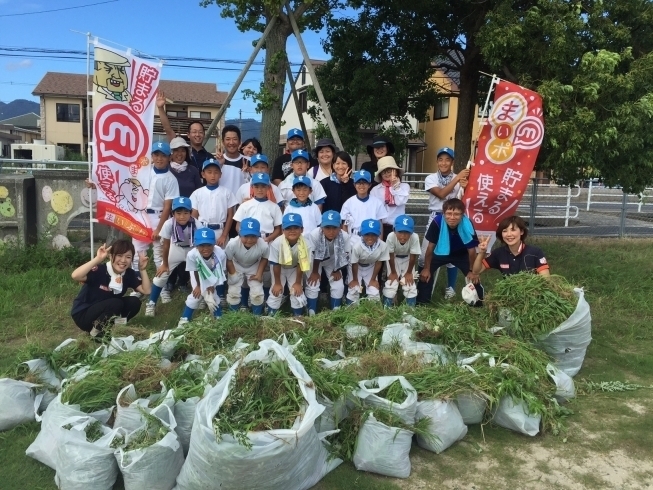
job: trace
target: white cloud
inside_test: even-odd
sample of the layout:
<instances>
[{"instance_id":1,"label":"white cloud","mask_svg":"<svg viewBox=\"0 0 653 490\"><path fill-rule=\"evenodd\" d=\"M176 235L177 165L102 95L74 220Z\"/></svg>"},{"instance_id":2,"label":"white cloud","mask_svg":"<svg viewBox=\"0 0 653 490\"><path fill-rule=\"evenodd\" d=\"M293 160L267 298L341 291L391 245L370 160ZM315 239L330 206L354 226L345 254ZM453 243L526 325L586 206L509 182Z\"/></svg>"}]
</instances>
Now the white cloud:
<instances>
[{"instance_id":1,"label":"white cloud","mask_svg":"<svg viewBox=\"0 0 653 490\"><path fill-rule=\"evenodd\" d=\"M17 70L30 68L33 64L32 60L28 59L26 59L18 62L10 63L6 64L6 69L9 71L17 71Z\"/></svg>"}]
</instances>

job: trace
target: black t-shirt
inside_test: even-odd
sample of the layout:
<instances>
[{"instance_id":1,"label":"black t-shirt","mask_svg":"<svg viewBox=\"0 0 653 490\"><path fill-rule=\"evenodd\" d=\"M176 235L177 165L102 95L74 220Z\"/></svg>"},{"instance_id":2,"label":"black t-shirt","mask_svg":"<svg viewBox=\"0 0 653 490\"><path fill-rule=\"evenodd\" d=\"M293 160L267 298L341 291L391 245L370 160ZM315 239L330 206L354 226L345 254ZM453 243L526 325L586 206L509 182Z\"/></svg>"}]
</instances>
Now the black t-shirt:
<instances>
[{"instance_id":1,"label":"black t-shirt","mask_svg":"<svg viewBox=\"0 0 653 490\"><path fill-rule=\"evenodd\" d=\"M122 278L123 289L120 293L116 294L108 287L112 278L107 271L108 264L104 263L93 268L87 275L86 281L74 301L71 313L73 315L80 312L101 301L109 299L122 297L128 289L135 289L141 285L141 281L134 270L130 268L126 270Z\"/></svg>"},{"instance_id":2,"label":"black t-shirt","mask_svg":"<svg viewBox=\"0 0 653 490\"><path fill-rule=\"evenodd\" d=\"M353 179L350 179L347 183L333 182L329 176L319 181L325 191L326 197L322 205L322 212L333 211L340 213L345 201L357 194L356 190L353 183Z\"/></svg>"},{"instance_id":3,"label":"black t-shirt","mask_svg":"<svg viewBox=\"0 0 653 490\"><path fill-rule=\"evenodd\" d=\"M366 170L370 173L372 180L370 189L374 187L379 184L376 180L375 176L378 170L378 166L376 161L375 161L369 160L371 161L364 162L361 166L360 170Z\"/></svg>"},{"instance_id":4,"label":"black t-shirt","mask_svg":"<svg viewBox=\"0 0 653 490\"><path fill-rule=\"evenodd\" d=\"M539 273L540 271L549 269L548 263L541 249L536 247L521 243L518 255L513 255L507 246L503 246L493 251L490 256L486 257L483 261L483 265L488 269L497 269L504 275L512 275L521 272L528 272Z\"/></svg>"},{"instance_id":5,"label":"black t-shirt","mask_svg":"<svg viewBox=\"0 0 653 490\"><path fill-rule=\"evenodd\" d=\"M196 168L197 168L201 175L203 163L207 160L213 158L213 155L207 151L203 146L199 151L191 147L190 150L190 164Z\"/></svg>"},{"instance_id":6,"label":"black t-shirt","mask_svg":"<svg viewBox=\"0 0 653 490\"><path fill-rule=\"evenodd\" d=\"M436 245L438 244L440 233L440 226L446 226L449 232L450 248L450 255L454 255L466 253L468 249L475 248L479 243L476 233L474 233L470 242L464 243L457 230L449 228L445 220L444 224L442 215L437 215L431 223L426 233L425 238Z\"/></svg>"},{"instance_id":7,"label":"black t-shirt","mask_svg":"<svg viewBox=\"0 0 653 490\"><path fill-rule=\"evenodd\" d=\"M274 163L271 175L271 181L278 179L283 180L292 172L291 159L291 154L285 153L277 158ZM316 160L311 156L309 158L309 168L311 168L318 164Z\"/></svg>"}]
</instances>

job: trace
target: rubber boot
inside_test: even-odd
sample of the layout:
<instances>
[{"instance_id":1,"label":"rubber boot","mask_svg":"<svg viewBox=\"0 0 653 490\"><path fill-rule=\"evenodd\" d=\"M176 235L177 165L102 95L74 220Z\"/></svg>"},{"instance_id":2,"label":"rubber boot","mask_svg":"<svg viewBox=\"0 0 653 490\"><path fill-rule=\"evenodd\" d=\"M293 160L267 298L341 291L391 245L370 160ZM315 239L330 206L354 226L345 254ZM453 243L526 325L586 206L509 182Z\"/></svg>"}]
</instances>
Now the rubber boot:
<instances>
[{"instance_id":1,"label":"rubber boot","mask_svg":"<svg viewBox=\"0 0 653 490\"><path fill-rule=\"evenodd\" d=\"M249 309L249 304L250 288L241 287L241 300L240 307L242 307L246 309Z\"/></svg>"},{"instance_id":2,"label":"rubber boot","mask_svg":"<svg viewBox=\"0 0 653 490\"><path fill-rule=\"evenodd\" d=\"M387 308L390 308L394 306L394 298L391 298L383 296L383 306Z\"/></svg>"},{"instance_id":3,"label":"rubber boot","mask_svg":"<svg viewBox=\"0 0 653 490\"><path fill-rule=\"evenodd\" d=\"M298 316L303 316L304 312L304 309L302 308L292 308L292 310L293 316L297 317Z\"/></svg>"},{"instance_id":4,"label":"rubber boot","mask_svg":"<svg viewBox=\"0 0 653 490\"><path fill-rule=\"evenodd\" d=\"M191 308L186 305L184 310L181 316L184 318L188 319L189 321L191 320L195 310Z\"/></svg>"},{"instance_id":5,"label":"rubber boot","mask_svg":"<svg viewBox=\"0 0 653 490\"><path fill-rule=\"evenodd\" d=\"M156 304L160 296L161 292L163 288L152 284L151 285L150 301Z\"/></svg>"},{"instance_id":6,"label":"rubber boot","mask_svg":"<svg viewBox=\"0 0 653 490\"><path fill-rule=\"evenodd\" d=\"M230 303L229 308L229 310L232 311L239 311L240 309L240 304L232 305Z\"/></svg>"},{"instance_id":7,"label":"rubber boot","mask_svg":"<svg viewBox=\"0 0 653 490\"><path fill-rule=\"evenodd\" d=\"M268 307L268 312L267 316L271 317L275 316L278 311L278 309L275 309Z\"/></svg>"},{"instance_id":8,"label":"rubber boot","mask_svg":"<svg viewBox=\"0 0 653 490\"><path fill-rule=\"evenodd\" d=\"M318 298L307 298L307 303L308 315L310 316L314 316L317 312L318 302Z\"/></svg>"},{"instance_id":9,"label":"rubber boot","mask_svg":"<svg viewBox=\"0 0 653 490\"><path fill-rule=\"evenodd\" d=\"M334 310L339 309L342 303L342 298L334 298L330 297L330 303L329 301L330 309L332 310Z\"/></svg>"},{"instance_id":10,"label":"rubber boot","mask_svg":"<svg viewBox=\"0 0 653 490\"><path fill-rule=\"evenodd\" d=\"M415 307L417 298L415 297L411 298L405 298L406 305L410 307Z\"/></svg>"},{"instance_id":11,"label":"rubber boot","mask_svg":"<svg viewBox=\"0 0 653 490\"><path fill-rule=\"evenodd\" d=\"M261 316L263 313L264 304L260 304L262 305L252 305L251 310L252 308L252 313L257 316Z\"/></svg>"}]
</instances>

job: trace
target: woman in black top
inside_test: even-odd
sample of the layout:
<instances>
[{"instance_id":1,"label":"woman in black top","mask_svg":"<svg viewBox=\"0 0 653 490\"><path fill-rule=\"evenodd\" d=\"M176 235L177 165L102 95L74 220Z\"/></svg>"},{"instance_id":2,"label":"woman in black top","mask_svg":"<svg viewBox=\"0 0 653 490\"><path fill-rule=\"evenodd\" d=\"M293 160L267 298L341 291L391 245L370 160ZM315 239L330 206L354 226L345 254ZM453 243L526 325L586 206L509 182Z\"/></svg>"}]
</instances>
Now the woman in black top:
<instances>
[{"instance_id":1,"label":"woman in black top","mask_svg":"<svg viewBox=\"0 0 653 490\"><path fill-rule=\"evenodd\" d=\"M133 244L127 240L116 240L109 248L103 245L98 249L96 257L73 271L72 276L73 280L83 283L82 288L73 303L71 315L76 325L81 329L90 333L91 337L98 337L102 335L102 331L116 317L131 319L139 312L141 303L139 298L129 296L125 297L125 293L130 288L146 296L150 294L151 287L146 268L148 261L147 255L143 254L139 256L139 268L140 278L131 267L133 258L135 253ZM108 257L110 262L104 262Z\"/></svg>"},{"instance_id":2,"label":"woman in black top","mask_svg":"<svg viewBox=\"0 0 653 490\"><path fill-rule=\"evenodd\" d=\"M335 211L340 212L345 201L356 194L356 190L353 183L352 174L352 160L348 153L341 151L336 154L336 158L332 166L333 172L330 176L323 179L320 182L326 194L326 199L322 207L322 212L331 211Z\"/></svg>"},{"instance_id":3,"label":"woman in black top","mask_svg":"<svg viewBox=\"0 0 653 490\"><path fill-rule=\"evenodd\" d=\"M385 156L394 156L395 150L393 143L385 136L379 135L374 137L372 145L367 145L367 151L371 159L370 161L364 162L361 166L361 170L367 170L372 177L373 182L373 186L377 184L375 177L378 168L377 163L379 159Z\"/></svg>"},{"instance_id":4,"label":"woman in black top","mask_svg":"<svg viewBox=\"0 0 653 490\"><path fill-rule=\"evenodd\" d=\"M202 181L198 169L194 166L188 164L189 160L189 149L190 145L181 137L174 137L170 143L170 147L172 151L171 158L171 167L172 173L177 180L179 187L180 197L189 197L197 189L202 186Z\"/></svg>"}]
</instances>

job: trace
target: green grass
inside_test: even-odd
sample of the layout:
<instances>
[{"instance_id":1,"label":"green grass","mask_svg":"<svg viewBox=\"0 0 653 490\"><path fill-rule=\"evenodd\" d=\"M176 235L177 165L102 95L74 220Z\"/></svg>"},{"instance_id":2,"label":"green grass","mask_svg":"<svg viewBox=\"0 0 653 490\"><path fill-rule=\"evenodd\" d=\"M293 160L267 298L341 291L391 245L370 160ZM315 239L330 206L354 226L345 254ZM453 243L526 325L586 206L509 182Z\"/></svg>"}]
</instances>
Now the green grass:
<instances>
[{"instance_id":1,"label":"green grass","mask_svg":"<svg viewBox=\"0 0 653 490\"><path fill-rule=\"evenodd\" d=\"M464 440L437 456L414 446L412 451L413 471L410 479L404 481L358 472L349 464L343 464L314 487L320 490L430 488L441 482L452 488L505 488L507 483L514 488L565 488L547 479L551 472L562 471L558 462L533 459L531 455L544 450L582 467L585 461L613 457L617 450L641 464L630 475L630 485L634 488L653 481L653 471L650 464L650 449L653 445L652 389L623 393L596 393L580 397L569 404L574 414L567 419L567 430L561 435L530 438L493 426L472 426ZM653 358L651 351L653 336L653 309L650 305L653 289L653 240L579 239L538 239L531 242L544 249L553 273L565 276L570 282L584 287L592 310L593 336L583 368L576 378L595 381L618 380L649 386L653 385ZM69 315L71 303L79 288L69 277L73 264L66 258L58 257L59 265L48 263L51 268L5 271L0 276L0 373L13 366L20 350L28 342L52 348L67 338L85 335L75 327ZM28 424L0 434L1 489L55 489L53 471L25 456L24 452L39 430L38 424ZM150 332L175 326L186 298L177 292L172 303L158 306L156 318L138 317L119 332L144 337ZM589 473L568 469L565 474L573 488L610 488L600 472ZM434 294L435 302L441 302L446 274L441 274ZM492 270L482 276L484 285L490 289L499 275ZM15 262L23 268L27 260L22 257Z\"/></svg>"}]
</instances>

